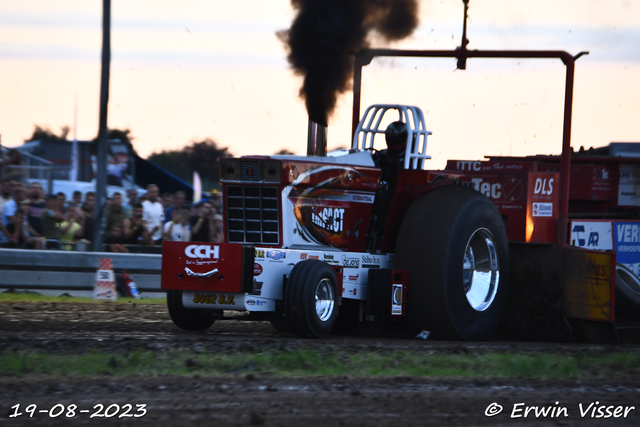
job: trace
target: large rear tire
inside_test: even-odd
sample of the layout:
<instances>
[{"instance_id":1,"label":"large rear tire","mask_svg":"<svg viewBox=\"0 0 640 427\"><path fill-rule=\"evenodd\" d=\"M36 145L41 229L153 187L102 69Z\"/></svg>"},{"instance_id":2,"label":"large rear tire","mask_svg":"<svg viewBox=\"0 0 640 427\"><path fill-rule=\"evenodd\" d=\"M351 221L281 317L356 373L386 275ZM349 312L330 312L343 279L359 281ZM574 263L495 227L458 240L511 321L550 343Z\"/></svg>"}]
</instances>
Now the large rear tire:
<instances>
[{"instance_id":1,"label":"large rear tire","mask_svg":"<svg viewBox=\"0 0 640 427\"><path fill-rule=\"evenodd\" d=\"M167 290L167 305L170 316L174 324L181 329L189 331L202 331L207 329L212 326L215 320L213 314L210 310L196 309L189 309L184 307L182 303L182 290Z\"/></svg>"},{"instance_id":2,"label":"large rear tire","mask_svg":"<svg viewBox=\"0 0 640 427\"><path fill-rule=\"evenodd\" d=\"M495 205L485 196L469 188L451 185L436 188L424 194L413 203L403 220L396 244L396 268L410 270L410 284L405 321L406 328L410 334L416 334L423 330L431 330L434 338L453 340L487 340L493 335L501 319L506 302L509 264L508 245L504 223Z\"/></svg>"},{"instance_id":3,"label":"large rear tire","mask_svg":"<svg viewBox=\"0 0 640 427\"><path fill-rule=\"evenodd\" d=\"M338 313L337 279L331 266L319 260L307 260L297 263L290 273L285 292L285 314L295 334L307 338L320 338L326 336L332 329Z\"/></svg>"},{"instance_id":4,"label":"large rear tire","mask_svg":"<svg viewBox=\"0 0 640 427\"><path fill-rule=\"evenodd\" d=\"M640 320L640 280L636 274L623 264L617 262L616 269L616 290L615 301L616 313L626 320L631 320L636 321Z\"/></svg>"}]
</instances>

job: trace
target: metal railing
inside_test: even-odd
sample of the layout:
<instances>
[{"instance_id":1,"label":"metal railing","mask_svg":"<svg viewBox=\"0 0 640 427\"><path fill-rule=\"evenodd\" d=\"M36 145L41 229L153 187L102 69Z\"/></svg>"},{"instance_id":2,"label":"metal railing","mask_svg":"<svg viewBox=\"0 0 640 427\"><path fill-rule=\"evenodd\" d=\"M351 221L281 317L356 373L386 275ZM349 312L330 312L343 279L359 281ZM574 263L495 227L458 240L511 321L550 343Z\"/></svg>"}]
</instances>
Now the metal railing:
<instances>
[{"instance_id":1,"label":"metal railing","mask_svg":"<svg viewBox=\"0 0 640 427\"><path fill-rule=\"evenodd\" d=\"M132 275L140 292L163 292L160 288L161 254L126 254L103 252L86 252L12 249L0 249L0 288L8 288L38 290L88 291L93 289L99 258L111 258L116 275L125 271Z\"/></svg>"}]
</instances>

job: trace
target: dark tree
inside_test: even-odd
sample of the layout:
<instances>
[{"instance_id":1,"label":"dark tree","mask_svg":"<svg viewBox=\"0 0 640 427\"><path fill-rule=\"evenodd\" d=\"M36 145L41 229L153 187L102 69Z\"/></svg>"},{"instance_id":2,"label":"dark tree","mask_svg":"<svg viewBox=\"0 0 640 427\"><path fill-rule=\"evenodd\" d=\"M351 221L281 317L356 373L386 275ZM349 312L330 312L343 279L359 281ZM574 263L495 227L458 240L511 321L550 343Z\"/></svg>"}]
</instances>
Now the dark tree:
<instances>
[{"instance_id":1,"label":"dark tree","mask_svg":"<svg viewBox=\"0 0 640 427\"><path fill-rule=\"evenodd\" d=\"M69 126L65 126L61 127L61 132L59 136L54 134L49 127L42 127L38 125L34 125L34 130L31 136L24 141L25 142L44 140L66 140L68 134L70 129Z\"/></svg>"},{"instance_id":2,"label":"dark tree","mask_svg":"<svg viewBox=\"0 0 640 427\"><path fill-rule=\"evenodd\" d=\"M291 155L296 154L291 151L288 149L285 148L281 149L273 154L278 155Z\"/></svg>"},{"instance_id":3,"label":"dark tree","mask_svg":"<svg viewBox=\"0 0 640 427\"><path fill-rule=\"evenodd\" d=\"M148 160L172 173L187 182L192 182L193 171L197 171L201 178L204 189L208 189L218 187L219 178L218 175L218 158L232 155L227 148L220 148L211 138L206 138L205 140L197 142L193 142L182 150L175 150L163 151L159 153L154 153L148 157Z\"/></svg>"},{"instance_id":4,"label":"dark tree","mask_svg":"<svg viewBox=\"0 0 640 427\"><path fill-rule=\"evenodd\" d=\"M130 135L131 133L130 129L121 130L119 129L108 129L107 140L119 140L128 144L131 145L133 139L136 139Z\"/></svg>"}]
</instances>

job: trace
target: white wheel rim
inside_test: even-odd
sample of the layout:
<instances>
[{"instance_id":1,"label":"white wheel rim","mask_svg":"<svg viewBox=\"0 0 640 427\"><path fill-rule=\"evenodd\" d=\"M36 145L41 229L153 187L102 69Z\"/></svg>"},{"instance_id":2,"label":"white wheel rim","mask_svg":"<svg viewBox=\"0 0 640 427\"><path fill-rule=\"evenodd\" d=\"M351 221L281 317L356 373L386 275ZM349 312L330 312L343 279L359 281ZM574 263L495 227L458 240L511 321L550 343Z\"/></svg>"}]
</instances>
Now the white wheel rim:
<instances>
[{"instance_id":1,"label":"white wheel rim","mask_svg":"<svg viewBox=\"0 0 640 427\"><path fill-rule=\"evenodd\" d=\"M473 233L468 241L464 252L463 267L463 285L467 300L471 307L477 311L485 311L490 307L498 291L500 271L499 270L499 258L494 237L488 229L484 228L480 228Z\"/></svg>"},{"instance_id":2,"label":"white wheel rim","mask_svg":"<svg viewBox=\"0 0 640 427\"><path fill-rule=\"evenodd\" d=\"M333 286L330 280L324 277L317 285L315 293L315 307L318 318L323 322L328 320L331 316L333 312L334 304Z\"/></svg>"}]
</instances>

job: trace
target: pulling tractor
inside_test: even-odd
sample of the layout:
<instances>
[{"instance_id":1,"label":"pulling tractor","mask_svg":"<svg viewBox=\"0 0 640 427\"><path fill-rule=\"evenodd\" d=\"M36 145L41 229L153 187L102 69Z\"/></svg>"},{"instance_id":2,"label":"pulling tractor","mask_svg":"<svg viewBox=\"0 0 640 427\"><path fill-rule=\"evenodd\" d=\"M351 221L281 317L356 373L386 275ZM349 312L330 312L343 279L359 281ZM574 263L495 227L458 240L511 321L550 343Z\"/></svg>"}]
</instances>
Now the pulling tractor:
<instances>
[{"instance_id":1,"label":"pulling tractor","mask_svg":"<svg viewBox=\"0 0 640 427\"><path fill-rule=\"evenodd\" d=\"M169 313L176 326L189 331L206 330L227 311L243 311L240 320L269 320L277 330L288 329L302 337L322 338L338 325L361 322L391 322L402 326L411 335L430 330L434 338L456 340L486 340L498 335L520 339L562 339L568 331L580 330L595 341L617 342L620 323L635 320L640 310L640 224L638 220L640 159L608 153L573 153L570 143L574 64L577 57L561 51L468 51L465 44L453 51L364 50L355 57L353 141L350 148L326 154L326 128L309 121L308 156L250 156L220 159L220 180L223 188L225 243L164 242L161 287L166 290ZM360 69L377 56L418 56L454 58L464 70L467 58L560 58L566 67L566 79L562 152L560 156L490 157L477 161L449 160L444 170L428 170L427 130L423 113L418 107L399 105L373 105L360 117Z\"/></svg>"}]
</instances>

